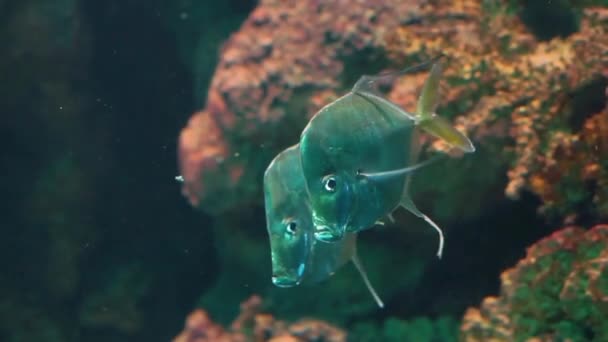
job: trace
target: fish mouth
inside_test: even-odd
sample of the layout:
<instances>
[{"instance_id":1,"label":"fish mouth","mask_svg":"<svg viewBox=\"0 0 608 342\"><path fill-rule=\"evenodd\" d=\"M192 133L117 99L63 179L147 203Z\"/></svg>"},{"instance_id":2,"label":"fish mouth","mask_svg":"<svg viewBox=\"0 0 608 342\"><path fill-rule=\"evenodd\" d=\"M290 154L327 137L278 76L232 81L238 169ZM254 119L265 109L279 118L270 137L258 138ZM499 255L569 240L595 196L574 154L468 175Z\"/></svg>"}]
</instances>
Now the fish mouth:
<instances>
[{"instance_id":1,"label":"fish mouth","mask_svg":"<svg viewBox=\"0 0 608 342\"><path fill-rule=\"evenodd\" d=\"M287 288L296 286L300 284L301 280L299 279L294 279L293 277L281 276L273 275L272 277L272 281L275 286L283 288Z\"/></svg>"},{"instance_id":2,"label":"fish mouth","mask_svg":"<svg viewBox=\"0 0 608 342\"><path fill-rule=\"evenodd\" d=\"M337 230L331 229L327 226L317 226L314 233L315 239L322 242L329 243L333 243L339 241L343 238L343 230L339 229Z\"/></svg>"}]
</instances>

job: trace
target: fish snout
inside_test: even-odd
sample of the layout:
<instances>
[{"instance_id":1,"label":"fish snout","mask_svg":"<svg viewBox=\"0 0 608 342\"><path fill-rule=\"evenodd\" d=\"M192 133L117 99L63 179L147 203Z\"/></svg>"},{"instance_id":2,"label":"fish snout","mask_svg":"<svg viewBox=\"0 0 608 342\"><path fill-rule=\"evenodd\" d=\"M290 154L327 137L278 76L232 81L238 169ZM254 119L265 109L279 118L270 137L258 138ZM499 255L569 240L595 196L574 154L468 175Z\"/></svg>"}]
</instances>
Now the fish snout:
<instances>
[{"instance_id":1,"label":"fish snout","mask_svg":"<svg viewBox=\"0 0 608 342\"><path fill-rule=\"evenodd\" d=\"M302 280L294 277L275 275L273 273L272 280L273 284L276 286L284 288L293 287L299 285L301 281Z\"/></svg>"},{"instance_id":2,"label":"fish snout","mask_svg":"<svg viewBox=\"0 0 608 342\"><path fill-rule=\"evenodd\" d=\"M315 227L314 235L316 240L327 243L333 243L341 240L344 234L344 230L340 229L331 229L329 226L321 225Z\"/></svg>"}]
</instances>

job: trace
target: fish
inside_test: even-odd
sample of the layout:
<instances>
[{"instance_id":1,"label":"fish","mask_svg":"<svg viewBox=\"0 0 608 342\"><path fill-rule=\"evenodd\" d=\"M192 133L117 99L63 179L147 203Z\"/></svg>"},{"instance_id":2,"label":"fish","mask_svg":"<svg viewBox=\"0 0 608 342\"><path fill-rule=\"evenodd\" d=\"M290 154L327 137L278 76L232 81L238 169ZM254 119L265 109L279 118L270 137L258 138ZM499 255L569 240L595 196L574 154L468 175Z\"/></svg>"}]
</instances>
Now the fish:
<instances>
[{"instance_id":1,"label":"fish","mask_svg":"<svg viewBox=\"0 0 608 342\"><path fill-rule=\"evenodd\" d=\"M402 207L425 221L439 233L438 258L442 255L444 240L442 231L439 226L417 208L408 193L411 176L414 172L438 160L438 156L423 162L416 162L420 147L416 137L423 131L442 139L452 146L468 153L474 152L475 148L470 139L457 130L445 119L435 114L439 98L439 84L442 70L440 56L397 72L373 76L363 75L348 93L323 107L310 120L300 135L300 157L313 214L313 224L315 228L315 240L331 243L340 241L346 233L357 232L373 227L377 221ZM427 67L432 62L432 68L421 90L414 113L407 112L378 93L374 87L380 79L392 78Z\"/></svg>"},{"instance_id":2,"label":"fish","mask_svg":"<svg viewBox=\"0 0 608 342\"><path fill-rule=\"evenodd\" d=\"M271 161L264 174L264 201L268 235L270 242L273 284L279 287L291 287L303 284L314 284L330 278L336 271L350 261L354 264L368 289L378 306L382 308L384 304L371 284L357 253L357 233L346 234L343 240L333 244L322 243L314 238L314 228L312 220L312 213L301 167L299 145L294 145L282 151Z\"/></svg>"}]
</instances>

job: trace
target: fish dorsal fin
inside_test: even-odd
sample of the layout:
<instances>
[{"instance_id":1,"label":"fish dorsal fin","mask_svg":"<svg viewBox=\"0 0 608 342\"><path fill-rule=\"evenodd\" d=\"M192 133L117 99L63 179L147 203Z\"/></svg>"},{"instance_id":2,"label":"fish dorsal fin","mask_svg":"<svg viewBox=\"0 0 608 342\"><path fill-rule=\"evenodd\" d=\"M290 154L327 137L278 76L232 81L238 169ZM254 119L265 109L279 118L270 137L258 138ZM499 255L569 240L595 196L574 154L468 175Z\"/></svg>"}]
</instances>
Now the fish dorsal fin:
<instances>
[{"instance_id":1,"label":"fish dorsal fin","mask_svg":"<svg viewBox=\"0 0 608 342\"><path fill-rule=\"evenodd\" d=\"M415 122L417 120L415 115L408 112L387 99L377 90L377 83L382 80L388 80L392 82L395 79L406 74L415 72L427 67L429 64L433 63L444 55L440 55L436 57L424 62L403 69L395 72L389 72L377 75L364 75L356 82L351 91L353 93L361 96L375 105L396 115L397 118L402 117Z\"/></svg>"},{"instance_id":2,"label":"fish dorsal fin","mask_svg":"<svg viewBox=\"0 0 608 342\"><path fill-rule=\"evenodd\" d=\"M369 280L365 270L358 256L356 248L351 258L351 260L357 269L363 280L368 290L374 299L377 304L380 308L384 308L384 303L378 295Z\"/></svg>"},{"instance_id":3,"label":"fish dorsal fin","mask_svg":"<svg viewBox=\"0 0 608 342\"><path fill-rule=\"evenodd\" d=\"M439 85L442 72L442 67L440 63L433 64L433 66L423 86L417 103L416 114L416 120L421 128L430 134L465 152L470 153L476 150L470 139L453 127L451 123L444 118L437 115L436 110L438 106L440 95L440 89Z\"/></svg>"},{"instance_id":4,"label":"fish dorsal fin","mask_svg":"<svg viewBox=\"0 0 608 342\"><path fill-rule=\"evenodd\" d=\"M438 155L426 161L422 162L406 167L398 169L385 171L375 172L361 172L357 175L376 181L380 181L389 180L395 177L402 176L415 171L428 165L436 161L444 155Z\"/></svg>"},{"instance_id":5,"label":"fish dorsal fin","mask_svg":"<svg viewBox=\"0 0 608 342\"><path fill-rule=\"evenodd\" d=\"M441 228L433 221L427 216L420 211L415 205L407 193L405 192L399 205L401 206L413 214L423 219L436 230L439 235L439 244L437 253L437 257L440 258L442 257L444 245L444 236Z\"/></svg>"},{"instance_id":6,"label":"fish dorsal fin","mask_svg":"<svg viewBox=\"0 0 608 342\"><path fill-rule=\"evenodd\" d=\"M381 97L383 96L377 90L376 86L379 81L385 80L392 81L397 78L407 74L416 72L427 67L431 64L434 63L444 56L444 53L439 55L421 63L407 67L397 71L387 72L376 75L364 75L360 77L351 90L354 93L364 93L375 94Z\"/></svg>"},{"instance_id":7,"label":"fish dorsal fin","mask_svg":"<svg viewBox=\"0 0 608 342\"><path fill-rule=\"evenodd\" d=\"M440 63L436 63L432 67L428 77L425 81L421 91L417 102L416 113L420 119L430 118L435 113L438 106L440 89L439 86L441 74L443 69Z\"/></svg>"}]
</instances>

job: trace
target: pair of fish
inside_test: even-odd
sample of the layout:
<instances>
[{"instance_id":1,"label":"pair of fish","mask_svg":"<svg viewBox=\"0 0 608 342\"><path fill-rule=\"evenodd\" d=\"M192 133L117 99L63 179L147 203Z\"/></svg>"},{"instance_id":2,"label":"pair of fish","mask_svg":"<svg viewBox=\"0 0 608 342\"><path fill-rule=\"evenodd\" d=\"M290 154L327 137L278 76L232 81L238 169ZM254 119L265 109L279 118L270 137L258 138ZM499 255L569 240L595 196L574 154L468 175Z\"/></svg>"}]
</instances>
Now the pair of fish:
<instances>
[{"instance_id":1,"label":"pair of fish","mask_svg":"<svg viewBox=\"0 0 608 342\"><path fill-rule=\"evenodd\" d=\"M269 165L264 176L264 189L267 225L270 241L274 284L283 287L295 286L303 282L314 283L328 278L351 259L379 306L384 306L371 285L357 256L356 247L357 233L375 225L399 207L403 207L430 224L440 234L438 256L441 257L443 246L443 232L433 221L417 209L407 191L411 173L436 159L416 163L419 150L417 135L421 129L466 152L473 152L474 148L469 139L436 114L441 65L435 62L422 90L415 114L408 113L379 94L374 87L379 79L392 78L423 67L442 56L397 73L361 77L350 92L321 109L311 120L301 134L300 143L281 152Z\"/></svg>"},{"instance_id":2,"label":"pair of fish","mask_svg":"<svg viewBox=\"0 0 608 342\"><path fill-rule=\"evenodd\" d=\"M273 271L272 282L279 287L290 287L305 283L317 283L328 278L349 261L353 262L378 305L383 308L383 304L370 283L356 252L357 233L347 233L343 239L332 244L321 242L315 239L310 205L300 162L300 152L297 144L286 149L276 156L266 170L264 177L264 187L267 227L270 241L272 266Z\"/></svg>"}]
</instances>

